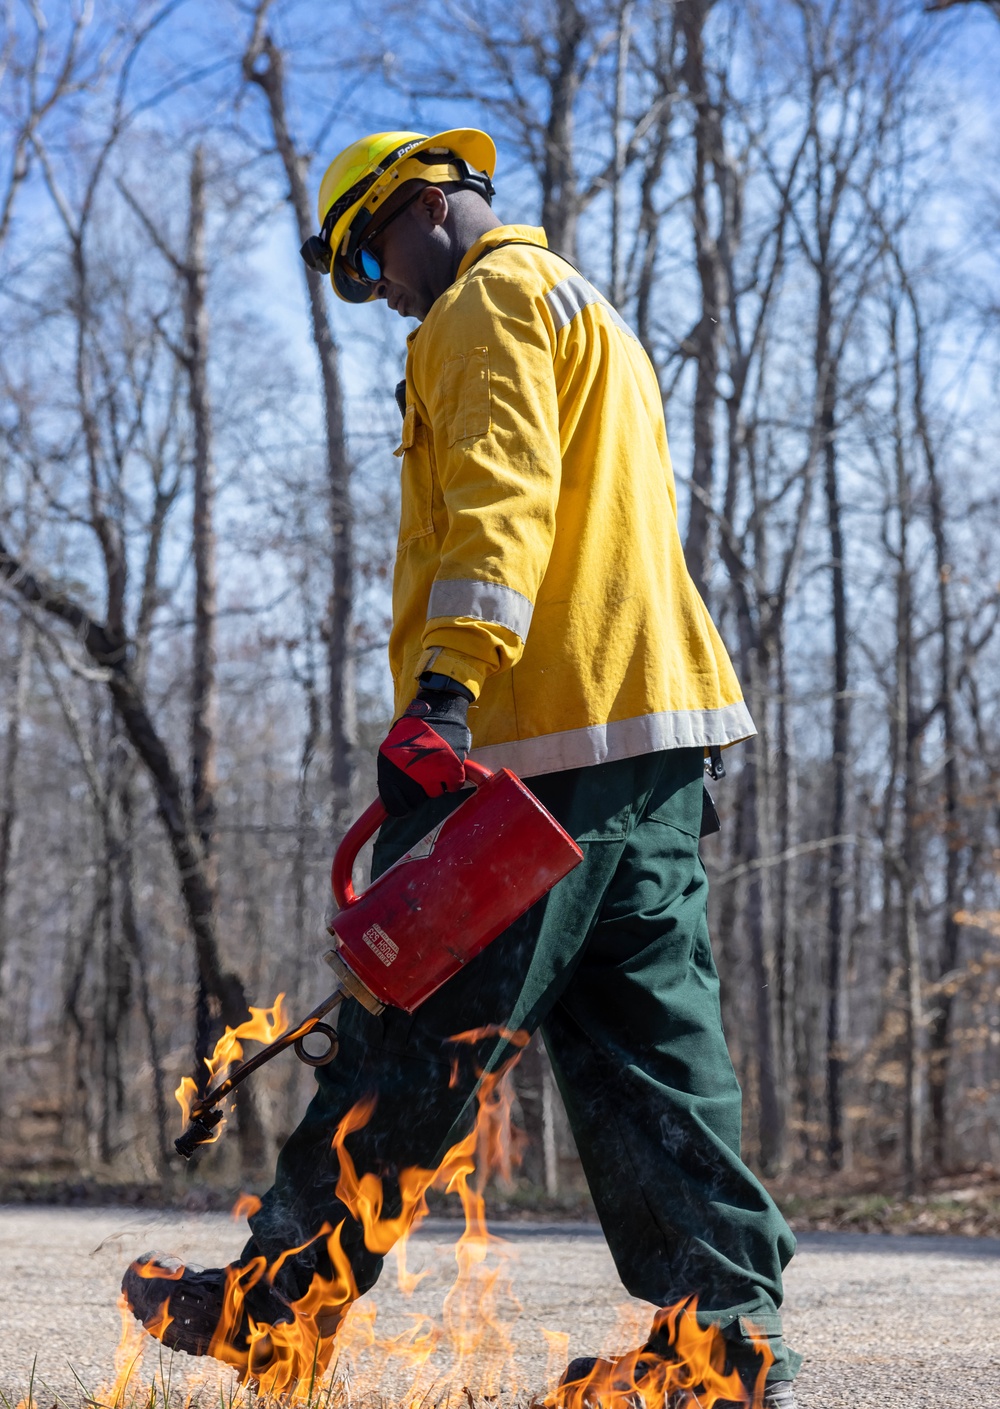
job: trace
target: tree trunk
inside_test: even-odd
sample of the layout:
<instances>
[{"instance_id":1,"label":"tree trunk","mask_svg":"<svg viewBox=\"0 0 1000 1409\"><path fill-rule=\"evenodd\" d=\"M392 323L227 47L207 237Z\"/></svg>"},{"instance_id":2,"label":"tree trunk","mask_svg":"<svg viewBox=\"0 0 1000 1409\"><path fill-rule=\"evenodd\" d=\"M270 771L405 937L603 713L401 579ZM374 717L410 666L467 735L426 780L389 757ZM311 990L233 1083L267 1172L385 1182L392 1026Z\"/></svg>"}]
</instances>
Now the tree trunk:
<instances>
[{"instance_id":1,"label":"tree trunk","mask_svg":"<svg viewBox=\"0 0 1000 1409\"><path fill-rule=\"evenodd\" d=\"M559 1172L556 1115L557 1088L551 1065L546 1056L542 1066L542 1127L544 1178L546 1193L549 1198L557 1198L559 1191Z\"/></svg>"},{"instance_id":2,"label":"tree trunk","mask_svg":"<svg viewBox=\"0 0 1000 1409\"><path fill-rule=\"evenodd\" d=\"M902 748L903 798L900 845L895 870L900 899L900 951L903 971L904 1045L904 1087L902 1160L905 1191L912 1196L920 1187L923 1164L922 1139L923 1074L922 964L916 911L918 776L920 765L919 732L914 718L913 681L913 623L906 526L903 522L897 589L897 719Z\"/></svg>"},{"instance_id":3,"label":"tree trunk","mask_svg":"<svg viewBox=\"0 0 1000 1409\"><path fill-rule=\"evenodd\" d=\"M831 787L830 836L839 840L846 833L848 801L849 708L848 689L848 636L845 561L837 469L835 413L838 379L831 358L833 312L830 275L824 259L820 267L815 359L820 435L824 466L824 487L831 562L831 610L833 629L833 694L831 740ZM846 844L835 839L830 848L827 893L827 926L828 932L826 1058L827 1153L831 1169L843 1168L845 1161L843 1114L844 1032L845 1028L844 949L845 919L844 894L848 879Z\"/></svg>"},{"instance_id":4,"label":"tree trunk","mask_svg":"<svg viewBox=\"0 0 1000 1409\"><path fill-rule=\"evenodd\" d=\"M785 1139L784 1104L779 1088L778 994L775 980L769 871L762 866L752 869L747 880L743 917L748 942L753 990L752 1009L758 1082L758 1130L760 1166L766 1174L775 1174L783 1164ZM752 855L766 855L771 843L769 822L771 785L768 768L764 692L751 688L751 700L762 731L745 744L743 804L747 811L745 834L752 839ZM762 661L754 662L763 675Z\"/></svg>"},{"instance_id":5,"label":"tree trunk","mask_svg":"<svg viewBox=\"0 0 1000 1409\"><path fill-rule=\"evenodd\" d=\"M124 785L124 741L119 732L119 720L112 714L106 752L105 807L102 812L102 821L106 898L103 913L97 1041L100 1076L99 1116L97 1146L101 1163L109 1166L117 1149L117 1121L124 1109L123 1061L125 1057L125 1032L132 995L132 969L121 922L123 903L121 888L123 853L127 844L120 814L121 791Z\"/></svg>"},{"instance_id":6,"label":"tree trunk","mask_svg":"<svg viewBox=\"0 0 1000 1409\"><path fill-rule=\"evenodd\" d=\"M309 864L308 850L311 831L310 822L309 776L314 756L320 740L322 719L322 703L311 666L302 682L305 696L307 724L301 750L296 797L296 845L292 865L292 880L294 896L293 954L288 995L292 1013L297 1012L303 987L304 969L301 959L306 947L307 891ZM285 1110L294 1111L300 1104L297 1098L302 1085L303 1065L298 1061L289 1063L285 1084Z\"/></svg>"},{"instance_id":7,"label":"tree trunk","mask_svg":"<svg viewBox=\"0 0 1000 1409\"><path fill-rule=\"evenodd\" d=\"M797 869L794 861L787 860L778 867L775 879L775 915L774 919L778 1044L781 1078L779 1089L786 1126L790 1102L787 1084L795 1070L795 1005L798 939ZM797 793L793 745L791 735L788 680L783 636L776 640L776 745L774 761L774 780L776 839L778 855L786 855L798 834Z\"/></svg>"},{"instance_id":8,"label":"tree trunk","mask_svg":"<svg viewBox=\"0 0 1000 1409\"><path fill-rule=\"evenodd\" d=\"M525 1137L524 1155L521 1168L524 1175L531 1184L538 1186L545 1182L546 1137L545 1124L544 1070L549 1065L540 1032L536 1031L513 1068L512 1075Z\"/></svg>"},{"instance_id":9,"label":"tree trunk","mask_svg":"<svg viewBox=\"0 0 1000 1409\"><path fill-rule=\"evenodd\" d=\"M715 0L688 0L677 12L685 43L684 80L695 111L694 134L694 166L692 190L693 227L701 303L699 321L692 340L697 367L693 411L693 444L690 509L684 549L689 571L702 597L706 599L711 566L711 533L715 446L715 419L722 326L722 273L717 242L711 231L708 192L709 169L721 160L719 114L709 97L705 60L704 24Z\"/></svg>"},{"instance_id":10,"label":"tree trunk","mask_svg":"<svg viewBox=\"0 0 1000 1409\"><path fill-rule=\"evenodd\" d=\"M190 408L194 441L193 472L193 524L192 533L195 588L190 727L192 815L202 842L207 883L216 889L216 859L214 855L214 827L216 812L216 722L218 710L216 674L217 599L216 554L214 519L215 485L212 415L208 384L207 268L205 258L205 181L203 148L199 145L195 150L191 166L189 220L186 255L184 320Z\"/></svg>"},{"instance_id":11,"label":"tree trunk","mask_svg":"<svg viewBox=\"0 0 1000 1409\"><path fill-rule=\"evenodd\" d=\"M662 221L657 202L657 193L672 143L672 126L676 109L677 83L676 47L678 34L675 9L658 17L655 26L654 68L659 89L656 94L657 116L649 135L641 176L633 262L638 266L635 294L636 333L657 374L662 390L663 366L657 352L653 320L657 265Z\"/></svg>"},{"instance_id":12,"label":"tree trunk","mask_svg":"<svg viewBox=\"0 0 1000 1409\"><path fill-rule=\"evenodd\" d=\"M170 1141L163 1054L155 1019L144 943L135 900L135 859L132 841L134 834L134 808L131 777L124 777L119 794L122 841L118 851L119 864L118 873L119 899L123 937L135 967L152 1077L153 1110L156 1124L156 1162L161 1174L166 1174L173 1153Z\"/></svg>"},{"instance_id":13,"label":"tree trunk","mask_svg":"<svg viewBox=\"0 0 1000 1409\"><path fill-rule=\"evenodd\" d=\"M8 946L9 902L11 881L17 852L19 813L18 764L21 742L21 728L27 705L34 648L34 629L27 616L22 616L18 626L18 644L14 678L8 698L8 708L5 735L3 784L0 790L0 994Z\"/></svg>"},{"instance_id":14,"label":"tree trunk","mask_svg":"<svg viewBox=\"0 0 1000 1409\"><path fill-rule=\"evenodd\" d=\"M621 190L625 171L626 147L623 128L633 5L633 0L621 0L618 18L616 76L613 121L614 161L614 173L611 191L610 272L611 301L618 309L624 300L624 290L621 251Z\"/></svg>"},{"instance_id":15,"label":"tree trunk","mask_svg":"<svg viewBox=\"0 0 1000 1409\"><path fill-rule=\"evenodd\" d=\"M541 176L542 186L542 222L552 248L575 261L577 257L577 226L580 205L574 158L574 130L573 111L579 85L578 70L579 49L587 33L587 21L574 0L556 0L555 34L556 52L554 67L548 78L550 103Z\"/></svg>"},{"instance_id":16,"label":"tree trunk","mask_svg":"<svg viewBox=\"0 0 1000 1409\"><path fill-rule=\"evenodd\" d=\"M180 778L151 717L142 691L131 672L127 654L105 625L98 622L54 584L26 569L0 538L0 576L26 600L38 606L73 630L94 663L106 670L109 693L131 743L149 775L161 820L165 828L196 950L198 976L203 982L215 1014L234 1027L247 1016L247 1000L240 978L222 968L215 930L211 892L206 881L200 842L190 816Z\"/></svg>"},{"instance_id":17,"label":"tree trunk","mask_svg":"<svg viewBox=\"0 0 1000 1409\"><path fill-rule=\"evenodd\" d=\"M184 287L185 360L194 446L192 538L195 586L190 725L191 817L200 842L204 898L213 927L218 903L218 872L214 832L217 806L216 725L218 711L216 542L214 521L215 479L212 410L208 378L209 333L207 299L205 164L203 147L199 143L193 154L189 182L189 217L185 257L181 269ZM208 1072L204 1060L210 1056L225 1018L213 1001L203 973L199 972L195 1025L195 1077L202 1095L207 1088ZM235 1104L243 1167L250 1171L257 1169L264 1159L265 1140L252 1087L243 1087Z\"/></svg>"},{"instance_id":18,"label":"tree trunk","mask_svg":"<svg viewBox=\"0 0 1000 1409\"><path fill-rule=\"evenodd\" d=\"M189 219L185 259L178 267L184 286L184 361L188 383L188 399L194 440L192 537L195 585L190 712L190 776L192 819L200 840L206 902L215 916L217 901L217 866L212 847L216 806L215 721L217 706L215 682L217 601L214 529L214 476L211 410L208 387L207 271L205 265L205 219L204 154L199 144L193 155L189 181ZM219 1033L211 1015L210 997L203 976L199 973L195 1012L194 1070L200 1094L205 1094L208 1076L205 1059L210 1056Z\"/></svg>"},{"instance_id":19,"label":"tree trunk","mask_svg":"<svg viewBox=\"0 0 1000 1409\"><path fill-rule=\"evenodd\" d=\"M923 1034L922 1005L922 966L916 908L916 892L919 867L917 834L922 731L914 690L915 623L910 555L910 531L912 519L912 492L907 468L902 419L902 376L897 337L897 317L894 309L890 325L890 344L894 359L895 500L899 522L899 535L896 580L896 659L895 666L897 738L902 755L903 794L900 838L895 869L900 896L900 949L904 979L903 1005L905 1019L903 1137L903 1168L905 1191L912 1196L918 1189L922 1174Z\"/></svg>"},{"instance_id":20,"label":"tree trunk","mask_svg":"<svg viewBox=\"0 0 1000 1409\"><path fill-rule=\"evenodd\" d=\"M333 569L327 642L329 666L329 714L334 833L338 836L351 818L357 739L357 715L353 639L354 529L350 485L351 465L346 444L338 351L324 303L324 280L305 274L313 338L319 360L324 403ZM283 54L268 34L256 35L243 57L244 78L259 87L266 97L273 135L289 184L289 198L302 244L316 231L316 217L305 183L306 162L296 149L287 121Z\"/></svg>"},{"instance_id":21,"label":"tree trunk","mask_svg":"<svg viewBox=\"0 0 1000 1409\"><path fill-rule=\"evenodd\" d=\"M938 971L939 985L930 1024L928 1077L931 1157L938 1171L947 1169L947 1096L954 994L943 980L958 967L960 927L955 917L962 904L962 852L960 752L955 713L953 627L950 584L952 571L944 504L936 453L927 418L923 357L923 330L917 300L907 280L906 287L912 309L915 337L913 411L927 471L929 515L934 547L939 645L936 711L940 714L943 755L943 836L946 843L942 933Z\"/></svg>"}]
</instances>

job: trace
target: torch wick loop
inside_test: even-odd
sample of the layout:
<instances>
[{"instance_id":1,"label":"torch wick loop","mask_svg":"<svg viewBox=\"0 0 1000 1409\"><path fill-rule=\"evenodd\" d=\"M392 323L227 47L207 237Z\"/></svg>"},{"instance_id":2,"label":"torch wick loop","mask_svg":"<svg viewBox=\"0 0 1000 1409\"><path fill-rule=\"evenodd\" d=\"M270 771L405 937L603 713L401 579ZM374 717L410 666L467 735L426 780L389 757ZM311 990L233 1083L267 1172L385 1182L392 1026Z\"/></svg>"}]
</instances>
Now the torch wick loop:
<instances>
[{"instance_id":1,"label":"torch wick loop","mask_svg":"<svg viewBox=\"0 0 1000 1409\"><path fill-rule=\"evenodd\" d=\"M338 1007L347 994L339 987L318 1005L295 1027L240 1064L221 1082L193 1104L190 1112L189 1123L201 1120L223 1099L228 1095L249 1075L288 1047L293 1045L299 1059L312 1067L328 1064L337 1055L338 1043L335 1029L320 1020ZM313 1032L320 1032L327 1040L327 1048L318 1055L307 1053L302 1040Z\"/></svg>"}]
</instances>

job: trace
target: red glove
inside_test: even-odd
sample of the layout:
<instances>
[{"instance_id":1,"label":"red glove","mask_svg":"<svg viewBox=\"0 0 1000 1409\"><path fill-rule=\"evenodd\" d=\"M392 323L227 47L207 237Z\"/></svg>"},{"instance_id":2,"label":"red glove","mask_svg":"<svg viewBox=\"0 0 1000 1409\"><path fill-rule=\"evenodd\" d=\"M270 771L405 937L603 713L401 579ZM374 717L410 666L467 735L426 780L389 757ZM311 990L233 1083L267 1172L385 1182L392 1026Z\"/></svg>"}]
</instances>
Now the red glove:
<instances>
[{"instance_id":1,"label":"red glove","mask_svg":"<svg viewBox=\"0 0 1000 1409\"><path fill-rule=\"evenodd\" d=\"M465 784L464 760L472 743L466 717L471 694L455 682L447 681L453 689L443 690L423 687L405 712L394 724L379 750L377 761L378 787L381 799L390 815L401 816L414 810L429 798L460 790ZM438 675L434 683L447 678Z\"/></svg>"}]
</instances>

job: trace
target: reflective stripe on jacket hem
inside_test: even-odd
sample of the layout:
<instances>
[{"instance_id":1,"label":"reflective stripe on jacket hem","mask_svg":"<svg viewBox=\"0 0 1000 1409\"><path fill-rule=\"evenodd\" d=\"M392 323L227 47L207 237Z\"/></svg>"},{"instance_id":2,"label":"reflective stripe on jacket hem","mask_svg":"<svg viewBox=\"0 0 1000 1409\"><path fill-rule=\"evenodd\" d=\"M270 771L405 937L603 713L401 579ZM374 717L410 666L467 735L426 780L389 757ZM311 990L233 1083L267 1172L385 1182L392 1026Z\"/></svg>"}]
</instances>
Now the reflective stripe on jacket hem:
<instances>
[{"instance_id":1,"label":"reflective stripe on jacket hem","mask_svg":"<svg viewBox=\"0 0 1000 1409\"><path fill-rule=\"evenodd\" d=\"M508 768L523 778L632 757L660 750L730 744L754 735L756 730L745 703L740 701L715 709L661 712L609 723L560 732L473 749L471 756L473 760L491 769Z\"/></svg>"},{"instance_id":2,"label":"reflective stripe on jacket hem","mask_svg":"<svg viewBox=\"0 0 1000 1409\"><path fill-rule=\"evenodd\" d=\"M430 592L427 613L427 620L443 617L467 617L502 626L511 631L522 640L526 640L534 606L528 598L510 587L477 579L447 579L434 581Z\"/></svg>"}]
</instances>

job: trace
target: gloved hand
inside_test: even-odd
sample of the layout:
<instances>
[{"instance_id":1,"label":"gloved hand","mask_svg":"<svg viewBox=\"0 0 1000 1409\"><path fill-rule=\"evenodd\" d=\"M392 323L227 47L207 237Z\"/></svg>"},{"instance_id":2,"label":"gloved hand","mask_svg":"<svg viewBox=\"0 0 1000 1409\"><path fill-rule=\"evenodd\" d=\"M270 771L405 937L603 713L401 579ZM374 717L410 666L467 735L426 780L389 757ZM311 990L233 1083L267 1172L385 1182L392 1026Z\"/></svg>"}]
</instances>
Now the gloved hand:
<instances>
[{"instance_id":1,"label":"gloved hand","mask_svg":"<svg viewBox=\"0 0 1000 1409\"><path fill-rule=\"evenodd\" d=\"M377 758L378 792L389 815L402 816L415 809L428 799L461 789L465 784L464 761L471 746L471 735L467 722L468 707L474 697L464 686L440 674L422 675L417 695L391 729L379 750Z\"/></svg>"}]
</instances>

